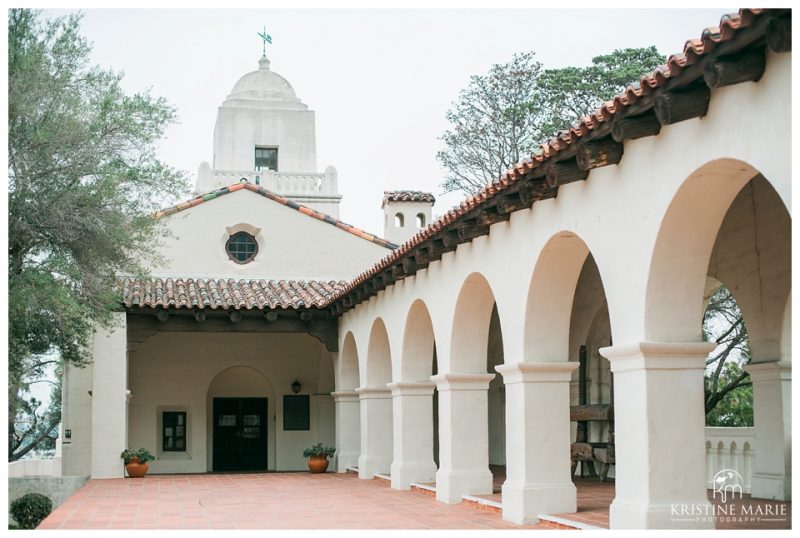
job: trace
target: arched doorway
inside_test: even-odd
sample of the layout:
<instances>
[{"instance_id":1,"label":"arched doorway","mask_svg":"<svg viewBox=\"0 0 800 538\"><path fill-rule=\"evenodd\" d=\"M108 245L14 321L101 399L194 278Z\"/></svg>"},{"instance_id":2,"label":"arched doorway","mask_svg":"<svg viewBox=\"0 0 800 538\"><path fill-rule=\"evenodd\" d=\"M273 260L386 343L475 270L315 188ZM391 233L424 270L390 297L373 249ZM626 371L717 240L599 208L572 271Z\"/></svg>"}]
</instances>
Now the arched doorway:
<instances>
[{"instance_id":1,"label":"arched doorway","mask_svg":"<svg viewBox=\"0 0 800 538\"><path fill-rule=\"evenodd\" d=\"M208 463L210 471L239 471L266 470L274 467L275 429L274 421L268 419L274 414L276 394L273 386L263 373L253 367L233 366L218 373L210 383L207 394L207 438L209 459Z\"/></svg>"}]
</instances>

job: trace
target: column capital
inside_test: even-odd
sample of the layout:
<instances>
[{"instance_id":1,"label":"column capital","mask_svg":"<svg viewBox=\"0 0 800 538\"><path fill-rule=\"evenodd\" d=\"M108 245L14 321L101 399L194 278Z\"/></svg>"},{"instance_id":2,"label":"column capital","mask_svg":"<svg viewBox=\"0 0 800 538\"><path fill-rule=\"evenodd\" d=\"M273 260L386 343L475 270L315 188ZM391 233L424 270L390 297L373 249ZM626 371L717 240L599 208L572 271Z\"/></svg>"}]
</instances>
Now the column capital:
<instances>
[{"instance_id":1,"label":"column capital","mask_svg":"<svg viewBox=\"0 0 800 538\"><path fill-rule=\"evenodd\" d=\"M428 382L400 382L387 384L387 387L390 389L393 396L428 396L433 394L433 391L436 386L434 382L430 381Z\"/></svg>"},{"instance_id":2,"label":"column capital","mask_svg":"<svg viewBox=\"0 0 800 538\"><path fill-rule=\"evenodd\" d=\"M474 373L470 374L458 373L449 373L445 374L439 374L431 377L431 381L435 382L439 391L452 390L487 390L490 382L495 376L495 374L485 373Z\"/></svg>"},{"instance_id":3,"label":"column capital","mask_svg":"<svg viewBox=\"0 0 800 538\"><path fill-rule=\"evenodd\" d=\"M754 363L744 366L745 371L749 373L752 382L769 381L780 381L784 380L791 381L791 363L783 361L771 361L769 362L762 362Z\"/></svg>"},{"instance_id":4,"label":"column capital","mask_svg":"<svg viewBox=\"0 0 800 538\"><path fill-rule=\"evenodd\" d=\"M610 361L612 373L642 370L679 370L704 369L706 356L717 346L711 342L640 342L632 344L611 346L600 348L599 353Z\"/></svg>"},{"instance_id":5,"label":"column capital","mask_svg":"<svg viewBox=\"0 0 800 538\"><path fill-rule=\"evenodd\" d=\"M330 393L336 402L357 401L359 400L359 395L354 389L349 391L337 391Z\"/></svg>"},{"instance_id":6,"label":"column capital","mask_svg":"<svg viewBox=\"0 0 800 538\"><path fill-rule=\"evenodd\" d=\"M375 386L371 387L360 387L355 389L355 392L359 395L360 399L384 399L391 398L391 390L386 386Z\"/></svg>"},{"instance_id":7,"label":"column capital","mask_svg":"<svg viewBox=\"0 0 800 538\"><path fill-rule=\"evenodd\" d=\"M572 372L579 366L579 362L520 362L511 364L503 364L495 366L495 370L503 376L504 384L548 382L567 382L571 380Z\"/></svg>"}]
</instances>

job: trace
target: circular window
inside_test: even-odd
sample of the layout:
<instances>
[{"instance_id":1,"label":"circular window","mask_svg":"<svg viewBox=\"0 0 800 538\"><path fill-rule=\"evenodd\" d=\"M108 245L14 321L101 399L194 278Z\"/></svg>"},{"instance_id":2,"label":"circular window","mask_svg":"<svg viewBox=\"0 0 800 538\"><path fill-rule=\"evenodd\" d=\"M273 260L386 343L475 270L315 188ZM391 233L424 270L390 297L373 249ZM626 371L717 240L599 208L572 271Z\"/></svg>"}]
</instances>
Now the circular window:
<instances>
[{"instance_id":1,"label":"circular window","mask_svg":"<svg viewBox=\"0 0 800 538\"><path fill-rule=\"evenodd\" d=\"M252 261L258 252L258 245L254 236L246 232L237 232L229 237L225 247L230 259L237 263L243 264Z\"/></svg>"}]
</instances>

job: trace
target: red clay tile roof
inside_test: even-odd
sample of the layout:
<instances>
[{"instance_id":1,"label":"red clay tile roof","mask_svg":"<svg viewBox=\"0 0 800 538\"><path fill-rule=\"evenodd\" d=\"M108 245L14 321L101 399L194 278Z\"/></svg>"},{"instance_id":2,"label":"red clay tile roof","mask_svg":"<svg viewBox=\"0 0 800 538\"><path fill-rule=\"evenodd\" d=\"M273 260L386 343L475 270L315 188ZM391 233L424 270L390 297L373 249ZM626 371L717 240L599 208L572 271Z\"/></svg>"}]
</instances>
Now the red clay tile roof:
<instances>
[{"instance_id":1,"label":"red clay tile roof","mask_svg":"<svg viewBox=\"0 0 800 538\"><path fill-rule=\"evenodd\" d=\"M477 209L486 206L488 201L532 174L543 170L544 165L566 157L573 153L578 142L585 138L594 139L593 134L604 136L610 132L611 120L628 112L639 113L649 108L635 107L640 99L646 107L652 107L652 100L646 99L661 87L676 88L697 79L698 73L688 69L722 46L727 46L726 54L743 48L759 39L763 39L768 15L791 16L791 9L741 9L737 14L723 14L718 27L705 28L699 39L686 40L682 53L671 55L666 64L641 77L637 86L631 86L582 119L569 130L558 132L535 152L499 178L483 187L479 192L464 199L461 203L420 231L405 243L353 280L334 298L334 302L342 298L368 280L394 265L430 239ZM759 31L746 36L744 31L758 22ZM691 75L691 79L681 75Z\"/></svg>"},{"instance_id":2,"label":"red clay tile roof","mask_svg":"<svg viewBox=\"0 0 800 538\"><path fill-rule=\"evenodd\" d=\"M123 303L125 307L206 309L284 309L321 308L327 306L334 295L344 287L345 282L255 280L170 278L138 279L129 277L122 280Z\"/></svg>"},{"instance_id":3,"label":"red clay tile roof","mask_svg":"<svg viewBox=\"0 0 800 538\"><path fill-rule=\"evenodd\" d=\"M385 206L387 202L427 202L431 204L436 203L433 194L425 192L404 190L405 191L385 191L381 208Z\"/></svg>"},{"instance_id":4,"label":"red clay tile roof","mask_svg":"<svg viewBox=\"0 0 800 538\"><path fill-rule=\"evenodd\" d=\"M290 208L294 209L303 214L317 219L356 236L389 249L395 249L399 246L387 240L361 230L342 221L276 194L260 186L247 183L237 183L208 193L197 196L191 200L184 202L158 212L155 216L159 218L170 215L238 190L246 189Z\"/></svg>"}]
</instances>

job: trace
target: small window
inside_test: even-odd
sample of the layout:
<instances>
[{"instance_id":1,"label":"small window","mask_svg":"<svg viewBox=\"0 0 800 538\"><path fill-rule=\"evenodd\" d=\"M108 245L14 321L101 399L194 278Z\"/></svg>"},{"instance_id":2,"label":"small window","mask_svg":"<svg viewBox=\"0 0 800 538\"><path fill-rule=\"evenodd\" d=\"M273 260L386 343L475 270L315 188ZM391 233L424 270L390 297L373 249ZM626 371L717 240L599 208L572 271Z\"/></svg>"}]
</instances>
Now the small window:
<instances>
[{"instance_id":1,"label":"small window","mask_svg":"<svg viewBox=\"0 0 800 538\"><path fill-rule=\"evenodd\" d=\"M416 217L417 224L417 228L424 228L426 224L425 221L425 216L423 213L419 213Z\"/></svg>"},{"instance_id":2,"label":"small window","mask_svg":"<svg viewBox=\"0 0 800 538\"><path fill-rule=\"evenodd\" d=\"M270 170L277 171L278 167L278 148L256 147L255 150L255 171Z\"/></svg>"},{"instance_id":3,"label":"small window","mask_svg":"<svg viewBox=\"0 0 800 538\"><path fill-rule=\"evenodd\" d=\"M252 261L258 252L258 245L254 236L246 232L237 232L229 237L225 247L230 259L237 263L242 264Z\"/></svg>"},{"instance_id":4,"label":"small window","mask_svg":"<svg viewBox=\"0 0 800 538\"><path fill-rule=\"evenodd\" d=\"M395 218L395 227L401 228L404 227L404 215L401 213L396 213Z\"/></svg>"},{"instance_id":5,"label":"small window","mask_svg":"<svg viewBox=\"0 0 800 538\"><path fill-rule=\"evenodd\" d=\"M186 412L173 412L163 412L162 417L162 451L167 452L181 452L186 451L186 428L187 424L186 419L187 415Z\"/></svg>"}]
</instances>

